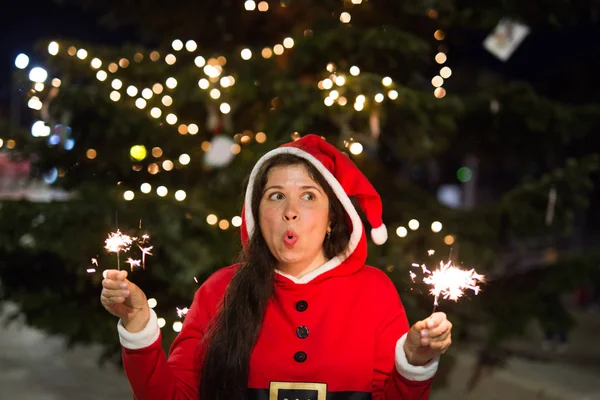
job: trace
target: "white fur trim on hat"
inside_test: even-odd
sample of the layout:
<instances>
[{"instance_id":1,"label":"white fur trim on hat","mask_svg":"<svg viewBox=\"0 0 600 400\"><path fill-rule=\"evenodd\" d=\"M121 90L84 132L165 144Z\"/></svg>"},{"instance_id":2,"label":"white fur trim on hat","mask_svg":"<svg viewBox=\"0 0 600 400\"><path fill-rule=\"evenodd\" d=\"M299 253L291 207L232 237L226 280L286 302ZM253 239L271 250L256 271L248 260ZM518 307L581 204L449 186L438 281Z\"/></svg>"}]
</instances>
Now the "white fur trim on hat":
<instances>
[{"instance_id":1,"label":"white fur trim on hat","mask_svg":"<svg viewBox=\"0 0 600 400\"><path fill-rule=\"evenodd\" d=\"M257 173L265 162L276 155L283 154L291 154L307 160L320 172L332 189L336 196L343 206L351 221L352 225L352 230L346 251L333 258L316 270L304 276L300 279L295 279L295 283L308 283L317 276L330 270L338 266L351 254L352 254L358 245L363 232L361 219L347 194L339 182L329 170L315 157L306 151L293 147L279 147L267 153L261 157L254 167L251 173L245 197L245 212L246 226L249 239L254 232L255 222L252 212L252 194Z\"/></svg>"},{"instance_id":2,"label":"white fur trim on hat","mask_svg":"<svg viewBox=\"0 0 600 400\"><path fill-rule=\"evenodd\" d=\"M387 241L388 237L387 227L383 224L377 228L371 229L371 237L374 243L378 245L382 245L383 244Z\"/></svg>"}]
</instances>

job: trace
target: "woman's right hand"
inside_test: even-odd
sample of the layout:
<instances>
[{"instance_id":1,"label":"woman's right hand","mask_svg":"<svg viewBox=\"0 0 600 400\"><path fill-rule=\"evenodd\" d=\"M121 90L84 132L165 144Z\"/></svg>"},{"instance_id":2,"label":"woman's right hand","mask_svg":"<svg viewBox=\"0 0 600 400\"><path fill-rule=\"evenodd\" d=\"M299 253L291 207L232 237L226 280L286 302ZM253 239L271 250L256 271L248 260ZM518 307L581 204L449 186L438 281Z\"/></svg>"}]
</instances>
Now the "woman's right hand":
<instances>
[{"instance_id":1,"label":"woman's right hand","mask_svg":"<svg viewBox=\"0 0 600 400\"><path fill-rule=\"evenodd\" d=\"M104 279L102 282L101 303L111 314L121 319L122 324L127 331L134 333L143 330L146 326L150 317L150 311L146 296L142 290L136 285L127 279L127 270L107 270L103 272Z\"/></svg>"}]
</instances>

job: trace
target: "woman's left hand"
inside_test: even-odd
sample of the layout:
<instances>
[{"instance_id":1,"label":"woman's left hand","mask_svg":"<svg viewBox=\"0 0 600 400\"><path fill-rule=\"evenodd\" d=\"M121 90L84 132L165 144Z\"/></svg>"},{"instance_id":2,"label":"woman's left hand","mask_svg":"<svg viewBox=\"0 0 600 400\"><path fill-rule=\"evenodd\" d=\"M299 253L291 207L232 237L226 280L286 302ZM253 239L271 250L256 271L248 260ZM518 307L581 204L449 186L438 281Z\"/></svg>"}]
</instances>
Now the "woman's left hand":
<instances>
[{"instance_id":1,"label":"woman's left hand","mask_svg":"<svg viewBox=\"0 0 600 400\"><path fill-rule=\"evenodd\" d=\"M433 358L446 352L451 343L451 334L452 324L448 321L445 313L441 312L436 312L427 318L414 324L408 332L404 347L405 352L408 362L413 365L418 366L425 365Z\"/></svg>"}]
</instances>

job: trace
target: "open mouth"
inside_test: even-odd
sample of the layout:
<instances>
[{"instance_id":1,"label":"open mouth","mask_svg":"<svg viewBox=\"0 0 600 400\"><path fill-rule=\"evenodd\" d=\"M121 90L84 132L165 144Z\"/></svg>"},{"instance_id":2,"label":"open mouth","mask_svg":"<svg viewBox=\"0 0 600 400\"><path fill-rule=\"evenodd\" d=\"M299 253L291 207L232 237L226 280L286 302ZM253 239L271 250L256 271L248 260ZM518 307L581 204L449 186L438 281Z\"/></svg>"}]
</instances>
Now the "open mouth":
<instances>
[{"instance_id":1,"label":"open mouth","mask_svg":"<svg viewBox=\"0 0 600 400\"><path fill-rule=\"evenodd\" d=\"M287 231L283 236L283 239L284 243L288 246L292 246L297 242L298 238L298 237L295 232L291 231Z\"/></svg>"}]
</instances>

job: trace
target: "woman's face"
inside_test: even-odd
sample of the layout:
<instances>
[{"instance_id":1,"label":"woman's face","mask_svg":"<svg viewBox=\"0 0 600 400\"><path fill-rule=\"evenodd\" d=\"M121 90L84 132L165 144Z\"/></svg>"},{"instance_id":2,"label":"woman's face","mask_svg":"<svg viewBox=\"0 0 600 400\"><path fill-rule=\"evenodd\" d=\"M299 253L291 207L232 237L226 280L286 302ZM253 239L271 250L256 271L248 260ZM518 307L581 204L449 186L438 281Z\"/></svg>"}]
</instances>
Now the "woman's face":
<instances>
[{"instance_id":1,"label":"woman's face","mask_svg":"<svg viewBox=\"0 0 600 400\"><path fill-rule=\"evenodd\" d=\"M318 267L327 261L322 245L329 226L329 200L323 188L311 178L305 166L301 164L289 166L273 167L268 173L266 183L259 206L259 224L264 238L271 252L278 261L278 269L295 276L300 276Z\"/></svg>"}]
</instances>

